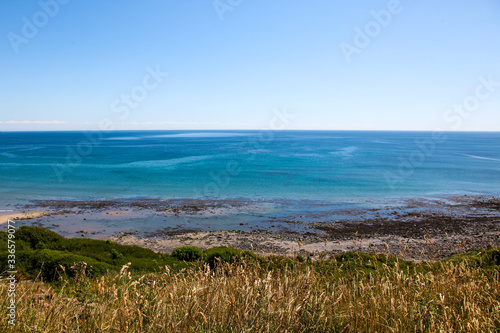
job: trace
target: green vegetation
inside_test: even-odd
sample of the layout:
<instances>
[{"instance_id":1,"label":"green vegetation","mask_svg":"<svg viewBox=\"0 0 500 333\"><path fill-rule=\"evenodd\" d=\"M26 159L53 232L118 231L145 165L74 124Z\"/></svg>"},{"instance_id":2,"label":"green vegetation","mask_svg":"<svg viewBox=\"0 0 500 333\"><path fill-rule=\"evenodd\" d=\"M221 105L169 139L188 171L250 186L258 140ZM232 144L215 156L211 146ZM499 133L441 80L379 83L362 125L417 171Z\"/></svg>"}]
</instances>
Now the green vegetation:
<instances>
[{"instance_id":1,"label":"green vegetation","mask_svg":"<svg viewBox=\"0 0 500 333\"><path fill-rule=\"evenodd\" d=\"M452 262L457 264L466 259L470 265L474 267L481 268L488 271L494 270L499 271L500 267L500 249L491 249L484 251L472 251L466 254L457 254L451 257L448 261Z\"/></svg>"},{"instance_id":2,"label":"green vegetation","mask_svg":"<svg viewBox=\"0 0 500 333\"><path fill-rule=\"evenodd\" d=\"M117 244L109 241L94 241L86 239L65 239L49 231L32 227L22 227L16 235L17 259L25 275L32 277L39 273L50 283L35 282L18 284L16 303L17 322L16 331L25 332L285 332L500 332L500 249L468 252L437 262L408 262L387 254L346 253L315 261L277 256L261 257L250 252L221 247L203 251L188 246L175 249L175 256L160 255L149 250ZM0 299L8 299L8 284L0 282ZM0 331L11 329L5 320L0 322ZM5 300L0 315L5 317L7 313ZM0 246L5 246L5 236L0 233Z\"/></svg>"},{"instance_id":3,"label":"green vegetation","mask_svg":"<svg viewBox=\"0 0 500 333\"><path fill-rule=\"evenodd\" d=\"M217 264L226 263L236 262L240 261L244 258L256 258L256 255L248 251L243 251L235 249L224 247L218 247L210 249L204 251L204 255L205 261L209 264L211 268L214 268Z\"/></svg>"},{"instance_id":4,"label":"green vegetation","mask_svg":"<svg viewBox=\"0 0 500 333\"><path fill-rule=\"evenodd\" d=\"M151 250L135 246L124 246L108 240L78 239L67 239L50 230L38 227L23 226L15 232L16 250L16 268L19 272L19 277L33 278L40 274L44 281L54 281L59 277L63 269L67 269L77 262L85 262L93 267L93 275L105 274L107 271L114 272L120 271L123 265L129 262L131 263L131 271L136 273L157 271L158 267L168 265L180 269L188 267L185 263L171 256L157 253ZM7 233L0 232L0 272L7 271Z\"/></svg>"},{"instance_id":5,"label":"green vegetation","mask_svg":"<svg viewBox=\"0 0 500 333\"><path fill-rule=\"evenodd\" d=\"M196 261L202 258L203 254L202 250L193 246L185 246L174 249L171 254L171 255L179 260L188 261Z\"/></svg>"}]
</instances>

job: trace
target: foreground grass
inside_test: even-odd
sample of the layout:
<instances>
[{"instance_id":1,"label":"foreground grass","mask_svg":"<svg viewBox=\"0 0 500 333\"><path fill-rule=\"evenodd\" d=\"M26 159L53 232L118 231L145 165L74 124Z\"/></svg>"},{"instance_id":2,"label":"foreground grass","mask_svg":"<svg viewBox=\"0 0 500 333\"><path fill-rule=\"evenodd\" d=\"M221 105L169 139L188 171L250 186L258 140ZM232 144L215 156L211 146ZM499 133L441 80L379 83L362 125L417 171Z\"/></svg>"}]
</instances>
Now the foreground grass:
<instances>
[{"instance_id":1,"label":"foreground grass","mask_svg":"<svg viewBox=\"0 0 500 333\"><path fill-rule=\"evenodd\" d=\"M24 248L28 257L41 258L39 254L54 250L47 258L53 262L56 258L75 255L69 248L78 253L77 259L86 253L98 264L107 265L111 268L105 274L97 274L81 261L72 262L73 269L62 263L55 272L44 271L47 276L58 276L52 283L40 282L18 283L16 294L16 324L13 328L7 323L8 287L4 280L0 284L0 332L14 331L21 332L496 332L500 331L500 251L496 249L459 255L444 261L429 263L410 263L385 254L371 255L360 253L347 253L325 260L310 262L300 258L260 257L225 248L196 252L197 262L185 263L167 255L162 257L136 248L119 247L108 242L95 243L97 251L88 252L86 243L57 239L49 250L44 246L36 250L36 242ZM26 244L33 234L51 236L36 229L26 229L23 237ZM128 257L136 260L130 264L121 262ZM36 261L25 268L34 269ZM119 251L123 256L116 255L112 249Z\"/></svg>"},{"instance_id":2,"label":"foreground grass","mask_svg":"<svg viewBox=\"0 0 500 333\"><path fill-rule=\"evenodd\" d=\"M19 284L17 292L17 316L16 331L23 332L270 332L444 332L494 332L500 330L500 277L497 269L487 269L477 265L478 254L430 265L419 264L403 268L396 260L391 265L374 263L368 268L366 256L352 257L348 268L335 261L311 263L292 261L283 258L247 259L233 263L223 263L214 269L207 265L173 273L166 267L159 272L136 277L128 273L127 265L118 273L89 279L83 269L72 279L62 277L60 283L41 293L39 284ZM7 287L3 283L0 288L2 316L6 316ZM9 326L4 319L0 325L0 330L5 333Z\"/></svg>"}]
</instances>

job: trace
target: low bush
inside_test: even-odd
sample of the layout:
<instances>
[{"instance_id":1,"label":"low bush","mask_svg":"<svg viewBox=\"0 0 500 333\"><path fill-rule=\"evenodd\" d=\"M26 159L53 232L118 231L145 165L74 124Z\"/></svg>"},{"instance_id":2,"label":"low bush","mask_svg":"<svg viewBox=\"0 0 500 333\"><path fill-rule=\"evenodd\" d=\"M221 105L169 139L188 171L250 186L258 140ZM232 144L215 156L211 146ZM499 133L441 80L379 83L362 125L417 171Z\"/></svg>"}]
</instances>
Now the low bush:
<instances>
[{"instance_id":1,"label":"low bush","mask_svg":"<svg viewBox=\"0 0 500 333\"><path fill-rule=\"evenodd\" d=\"M50 230L43 228L31 226L22 226L15 232L16 239L22 240L29 244L34 250L40 244L44 244L44 246L56 243L60 241L64 238L58 234Z\"/></svg>"},{"instance_id":2,"label":"low bush","mask_svg":"<svg viewBox=\"0 0 500 333\"><path fill-rule=\"evenodd\" d=\"M244 257L249 258L256 258L256 255L249 251L244 251L226 247L217 247L215 248L208 249L204 251L204 256L205 262L207 262L212 268L216 266L218 262L223 263L229 263L239 261Z\"/></svg>"},{"instance_id":3,"label":"low bush","mask_svg":"<svg viewBox=\"0 0 500 333\"><path fill-rule=\"evenodd\" d=\"M46 281L52 281L58 278L62 270L61 266L67 268L72 266L76 262L84 262L93 266L93 275L101 275L108 270L119 271L123 264L130 262L131 266L130 270L136 272L147 272L156 271L160 267L167 265L173 266L173 270L179 270L187 267L187 264L169 255L157 253L149 249L133 246L120 245L115 242L91 239L65 238L50 230L38 227L22 226L15 232L16 258L16 269L21 277L33 279L39 275ZM0 272L8 271L8 254L7 250L8 234L0 231Z\"/></svg>"},{"instance_id":4,"label":"low bush","mask_svg":"<svg viewBox=\"0 0 500 333\"><path fill-rule=\"evenodd\" d=\"M177 259L183 261L195 261L201 259L203 255L203 251L198 248L193 246L182 246L184 247L180 247L173 250L171 255Z\"/></svg>"},{"instance_id":5,"label":"low bush","mask_svg":"<svg viewBox=\"0 0 500 333\"><path fill-rule=\"evenodd\" d=\"M65 273L72 277L71 267L75 265L75 263L81 262L85 262L89 267L92 266L92 273L96 275L101 275L105 273L109 270L115 270L114 267L105 263L99 262L90 258L54 250L42 249L44 250L35 251L23 256L28 263L26 270L33 276L37 276L38 274L46 281L53 281L58 279L60 275Z\"/></svg>"},{"instance_id":6,"label":"low bush","mask_svg":"<svg viewBox=\"0 0 500 333\"><path fill-rule=\"evenodd\" d=\"M111 248L111 253L112 259L124 259L124 258L123 254L118 251L117 250L113 248L112 250Z\"/></svg>"},{"instance_id":7,"label":"low bush","mask_svg":"<svg viewBox=\"0 0 500 333\"><path fill-rule=\"evenodd\" d=\"M447 260L456 263L467 261L471 265L487 270L493 270L500 271L500 249L496 248L480 251L472 251L468 253L462 254L455 254Z\"/></svg>"}]
</instances>

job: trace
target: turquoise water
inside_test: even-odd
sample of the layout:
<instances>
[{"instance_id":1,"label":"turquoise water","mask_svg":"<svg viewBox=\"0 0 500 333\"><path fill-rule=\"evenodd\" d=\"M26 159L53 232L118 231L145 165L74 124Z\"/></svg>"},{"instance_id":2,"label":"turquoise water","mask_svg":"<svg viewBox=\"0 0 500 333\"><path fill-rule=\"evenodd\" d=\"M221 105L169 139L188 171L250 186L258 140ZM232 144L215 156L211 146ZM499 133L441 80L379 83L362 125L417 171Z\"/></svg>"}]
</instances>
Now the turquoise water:
<instances>
[{"instance_id":1,"label":"turquoise water","mask_svg":"<svg viewBox=\"0 0 500 333\"><path fill-rule=\"evenodd\" d=\"M0 196L3 204L34 199L127 198L236 198L269 199L279 198L335 201L371 198L415 197L444 194L498 194L500 190L500 133L447 133L441 137L429 132L303 131L115 131L107 132L0 132Z\"/></svg>"}]
</instances>

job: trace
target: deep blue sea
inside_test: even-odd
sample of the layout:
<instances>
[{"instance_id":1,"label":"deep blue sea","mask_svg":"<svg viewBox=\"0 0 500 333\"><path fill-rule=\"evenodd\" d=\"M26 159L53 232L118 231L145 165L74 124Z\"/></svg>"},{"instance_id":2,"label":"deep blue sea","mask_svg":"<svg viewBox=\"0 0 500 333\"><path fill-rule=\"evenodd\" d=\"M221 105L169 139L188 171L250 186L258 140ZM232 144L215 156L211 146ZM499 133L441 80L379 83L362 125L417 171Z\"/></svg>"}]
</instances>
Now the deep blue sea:
<instances>
[{"instance_id":1,"label":"deep blue sea","mask_svg":"<svg viewBox=\"0 0 500 333\"><path fill-rule=\"evenodd\" d=\"M448 132L443 134L427 132L339 131L137 131L83 132L0 132L0 194L2 205L34 199L129 198L195 198L306 199L331 201L362 200L366 198L420 197L444 194L500 194L500 132Z\"/></svg>"}]
</instances>

